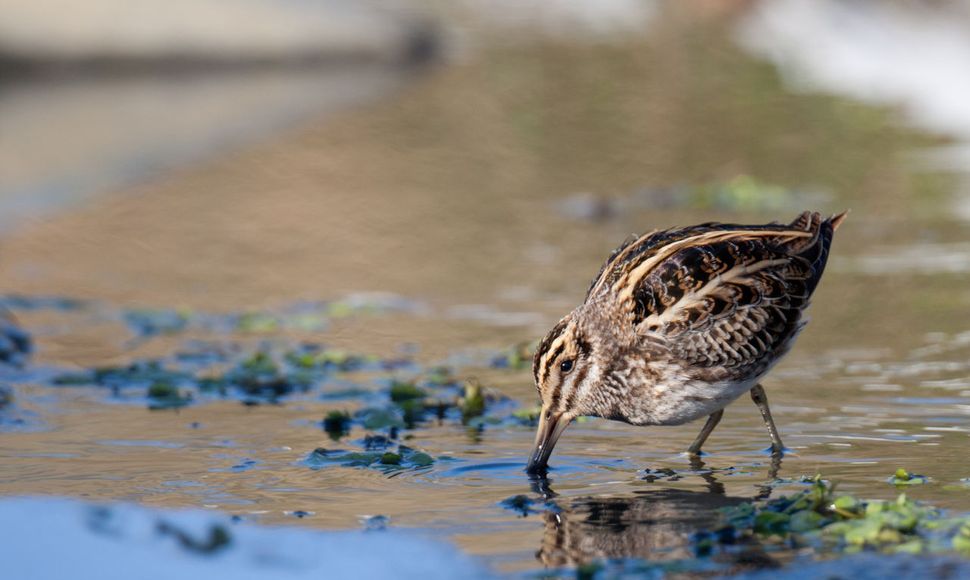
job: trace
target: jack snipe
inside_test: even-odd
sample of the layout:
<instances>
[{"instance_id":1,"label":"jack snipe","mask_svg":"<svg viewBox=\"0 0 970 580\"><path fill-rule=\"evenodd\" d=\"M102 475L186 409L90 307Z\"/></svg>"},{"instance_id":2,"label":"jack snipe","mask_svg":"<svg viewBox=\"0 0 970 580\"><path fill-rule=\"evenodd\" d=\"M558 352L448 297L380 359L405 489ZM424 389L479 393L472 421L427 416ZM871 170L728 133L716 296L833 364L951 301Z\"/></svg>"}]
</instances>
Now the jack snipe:
<instances>
[{"instance_id":1,"label":"jack snipe","mask_svg":"<svg viewBox=\"0 0 970 580\"><path fill-rule=\"evenodd\" d=\"M696 455L721 418L725 407L747 391L760 409L771 438L773 454L780 456L784 450L759 381L787 352L806 323L801 318L823 273L833 234L845 217L845 212L824 220L818 213L805 212L790 224L744 225L712 223L649 233L622 245L610 256L590 286L584 303L560 320L540 344L534 356L533 372L542 402L540 422L527 470L542 473L560 435L576 416L596 416L637 425L678 425L706 416L708 420L688 451Z\"/></svg>"}]
</instances>

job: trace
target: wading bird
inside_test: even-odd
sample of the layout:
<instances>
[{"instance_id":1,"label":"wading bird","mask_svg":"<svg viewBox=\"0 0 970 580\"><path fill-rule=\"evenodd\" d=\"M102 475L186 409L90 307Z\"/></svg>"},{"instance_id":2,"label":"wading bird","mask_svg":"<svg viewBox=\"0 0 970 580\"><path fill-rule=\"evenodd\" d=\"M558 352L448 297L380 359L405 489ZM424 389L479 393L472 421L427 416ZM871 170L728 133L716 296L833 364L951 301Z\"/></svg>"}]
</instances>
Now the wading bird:
<instances>
[{"instance_id":1,"label":"wading bird","mask_svg":"<svg viewBox=\"0 0 970 580\"><path fill-rule=\"evenodd\" d=\"M560 320L539 345L533 360L533 374L543 404L528 472L543 472L557 440L575 416L594 416L640 425L679 425L707 416L707 422L687 451L696 455L721 418L725 407L747 391L759 408L771 438L773 455L780 456L784 449L759 380L787 353L806 323L802 316L823 273L833 235L846 216L845 212L823 220L819 213L804 212L790 224L743 225L712 223L648 233L621 246L610 256L590 286L584 303Z\"/></svg>"}]
</instances>

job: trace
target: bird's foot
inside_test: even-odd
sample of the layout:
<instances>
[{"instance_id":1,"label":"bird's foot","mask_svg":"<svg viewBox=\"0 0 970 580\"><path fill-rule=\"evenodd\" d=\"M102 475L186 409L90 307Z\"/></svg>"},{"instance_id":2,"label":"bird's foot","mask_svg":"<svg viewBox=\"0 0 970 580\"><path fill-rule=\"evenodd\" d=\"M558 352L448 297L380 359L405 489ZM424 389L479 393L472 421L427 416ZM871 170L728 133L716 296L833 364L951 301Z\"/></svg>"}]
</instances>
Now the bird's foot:
<instances>
[{"instance_id":1,"label":"bird's foot","mask_svg":"<svg viewBox=\"0 0 970 580\"><path fill-rule=\"evenodd\" d=\"M688 449L680 454L681 457L689 457L687 458L696 457L705 457L710 455L709 453L699 449L697 450Z\"/></svg>"},{"instance_id":2,"label":"bird's foot","mask_svg":"<svg viewBox=\"0 0 970 580\"><path fill-rule=\"evenodd\" d=\"M761 450L761 453L767 455L774 457L797 456L797 454L791 449L787 447L779 447L771 446Z\"/></svg>"}]
</instances>

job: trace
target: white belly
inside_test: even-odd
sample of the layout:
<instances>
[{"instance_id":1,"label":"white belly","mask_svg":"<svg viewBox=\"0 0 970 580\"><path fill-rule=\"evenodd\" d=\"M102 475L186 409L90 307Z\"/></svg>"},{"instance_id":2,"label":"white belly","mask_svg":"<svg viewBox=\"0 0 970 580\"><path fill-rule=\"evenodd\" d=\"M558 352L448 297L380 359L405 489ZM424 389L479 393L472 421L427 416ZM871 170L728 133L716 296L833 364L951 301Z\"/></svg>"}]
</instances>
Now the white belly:
<instances>
[{"instance_id":1,"label":"white belly","mask_svg":"<svg viewBox=\"0 0 970 580\"><path fill-rule=\"evenodd\" d=\"M628 418L629 422L639 425L679 425L705 417L724 408L753 387L762 376L758 376L743 382L708 383L697 381L688 381L681 383L655 386L643 398L639 409L635 409Z\"/></svg>"}]
</instances>

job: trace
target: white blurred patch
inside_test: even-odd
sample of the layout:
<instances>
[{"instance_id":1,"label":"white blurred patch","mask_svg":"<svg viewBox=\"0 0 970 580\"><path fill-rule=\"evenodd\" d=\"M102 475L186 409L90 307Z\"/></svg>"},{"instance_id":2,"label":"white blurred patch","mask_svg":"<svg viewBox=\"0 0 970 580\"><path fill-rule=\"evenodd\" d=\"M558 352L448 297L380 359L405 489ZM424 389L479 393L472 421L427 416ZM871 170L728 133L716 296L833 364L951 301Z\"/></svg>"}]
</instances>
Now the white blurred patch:
<instances>
[{"instance_id":1,"label":"white blurred patch","mask_svg":"<svg viewBox=\"0 0 970 580\"><path fill-rule=\"evenodd\" d=\"M970 244L963 242L956 243L919 243L890 249L882 253L865 255L850 259L833 260L837 270L877 275L906 273L913 274L963 274L970 273Z\"/></svg>"},{"instance_id":2,"label":"white blurred patch","mask_svg":"<svg viewBox=\"0 0 970 580\"><path fill-rule=\"evenodd\" d=\"M644 32L656 14L659 2L654 0L465 0L463 4L476 20L491 26L523 30L549 36L588 37L603 37L621 34L632 34Z\"/></svg>"},{"instance_id":3,"label":"white blurred patch","mask_svg":"<svg viewBox=\"0 0 970 580\"><path fill-rule=\"evenodd\" d=\"M92 505L73 500L50 498L8 498L0 501L0 543L3 547L4 578L97 578L102 580L153 579L208 580L216 578L250 579L393 578L482 578L490 576L479 564L449 545L406 531L313 531L302 528L267 527L231 522L222 514L197 510L159 511L128 504ZM228 544L213 545L213 532L224 530Z\"/></svg>"},{"instance_id":4,"label":"white blurred patch","mask_svg":"<svg viewBox=\"0 0 970 580\"><path fill-rule=\"evenodd\" d=\"M737 36L742 46L776 63L791 86L803 89L832 91L869 102L900 107L908 121L928 130L956 137L961 144L921 154L916 160L925 168L970 173L970 2L906 3L863 0L771 0L758 3L738 25ZM957 203L957 211L970 220L970 195Z\"/></svg>"}]
</instances>

